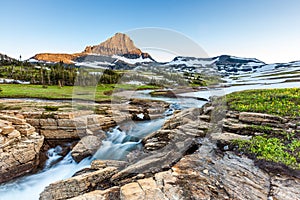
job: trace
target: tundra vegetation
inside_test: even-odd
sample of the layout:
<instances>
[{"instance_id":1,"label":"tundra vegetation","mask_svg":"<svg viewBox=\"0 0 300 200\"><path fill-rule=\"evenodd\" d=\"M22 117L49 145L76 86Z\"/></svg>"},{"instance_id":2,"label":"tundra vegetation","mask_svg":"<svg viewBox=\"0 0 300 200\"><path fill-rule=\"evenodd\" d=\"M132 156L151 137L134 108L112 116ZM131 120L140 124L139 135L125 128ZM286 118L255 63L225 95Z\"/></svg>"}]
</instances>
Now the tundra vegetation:
<instances>
[{"instance_id":1,"label":"tundra vegetation","mask_svg":"<svg viewBox=\"0 0 300 200\"><path fill-rule=\"evenodd\" d=\"M250 90L239 92L235 92L226 96L227 103L230 109L243 112L254 112L265 113L280 116L290 120L296 128L296 130L290 131L285 130L281 131L276 130L275 128L264 125L252 125L251 127L255 133L255 131L262 132L262 135L253 136L251 140L237 140L232 143L238 146L238 151L241 153L245 153L259 159L283 164L294 169L300 169L300 119L300 88L289 88L285 89Z\"/></svg>"}]
</instances>

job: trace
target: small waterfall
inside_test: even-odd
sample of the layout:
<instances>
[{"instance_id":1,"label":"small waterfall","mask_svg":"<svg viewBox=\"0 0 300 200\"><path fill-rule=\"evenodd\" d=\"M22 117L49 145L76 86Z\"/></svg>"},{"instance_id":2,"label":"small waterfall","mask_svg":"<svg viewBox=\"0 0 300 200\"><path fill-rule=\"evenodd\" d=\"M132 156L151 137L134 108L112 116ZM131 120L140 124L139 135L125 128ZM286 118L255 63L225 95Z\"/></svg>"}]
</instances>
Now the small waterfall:
<instances>
[{"instance_id":1,"label":"small waterfall","mask_svg":"<svg viewBox=\"0 0 300 200\"><path fill-rule=\"evenodd\" d=\"M62 155L59 154L62 152L62 148L61 146L57 146L57 147L49 149L46 154L48 158L45 164L44 170L48 169L57 162L58 162L58 160L62 158Z\"/></svg>"},{"instance_id":2,"label":"small waterfall","mask_svg":"<svg viewBox=\"0 0 300 200\"><path fill-rule=\"evenodd\" d=\"M47 153L48 156L50 156L45 165L45 168L40 172L36 174L26 176L10 182L5 184L0 185L0 200L15 200L19 199L26 200L35 200L39 199L39 195L43 190L47 186L51 183L63 179L71 177L74 173L90 165L90 158L83 159L80 163L76 163L72 158L70 153L65 156L61 161L53 165L51 164L61 158L58 154L58 152L62 147L55 147L57 148L50 149Z\"/></svg>"},{"instance_id":3,"label":"small waterfall","mask_svg":"<svg viewBox=\"0 0 300 200\"><path fill-rule=\"evenodd\" d=\"M164 119L159 119L151 121L134 123L135 122L129 122L123 127L127 131L122 131L119 126L115 128L111 131L107 133L107 139L102 142L102 145L96 153L94 154L93 159L101 159L106 160L104 159L117 160L125 160L127 154L133 150L137 149L142 147L141 143L141 139L147 135L159 129L164 123Z\"/></svg>"},{"instance_id":4,"label":"small waterfall","mask_svg":"<svg viewBox=\"0 0 300 200\"><path fill-rule=\"evenodd\" d=\"M36 174L25 176L7 183L0 185L0 200L39 200L39 194L43 191L45 187L54 182L71 177L73 174L82 169L90 166L91 161L94 159L105 159L124 160L129 152L133 150L141 147L140 139L159 129L163 125L165 118L150 121L140 122L130 122L115 128L111 131L107 132L107 139L103 141L101 146L92 158L87 158L78 163L74 161L70 153L66 155L63 159L60 155L62 148L58 146L52 149L48 150L47 155L48 155L48 159L43 170Z\"/></svg>"},{"instance_id":5,"label":"small waterfall","mask_svg":"<svg viewBox=\"0 0 300 200\"><path fill-rule=\"evenodd\" d=\"M95 159L102 159L119 160L123 160L127 154L129 152L139 147L140 141L132 141L132 139L135 140L135 138L128 135L117 127L112 131L107 133L107 139L102 142L102 145L92 158Z\"/></svg>"}]
</instances>

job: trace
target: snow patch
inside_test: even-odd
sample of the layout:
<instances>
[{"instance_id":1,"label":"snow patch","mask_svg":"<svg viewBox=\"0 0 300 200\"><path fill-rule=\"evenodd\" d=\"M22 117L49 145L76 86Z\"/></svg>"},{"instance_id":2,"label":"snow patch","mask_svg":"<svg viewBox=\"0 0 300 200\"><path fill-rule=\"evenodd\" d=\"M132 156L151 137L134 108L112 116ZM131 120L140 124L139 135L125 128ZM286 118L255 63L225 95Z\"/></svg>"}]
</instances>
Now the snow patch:
<instances>
[{"instance_id":1,"label":"snow patch","mask_svg":"<svg viewBox=\"0 0 300 200\"><path fill-rule=\"evenodd\" d=\"M218 58L213 60L206 60L198 59L194 58L196 59L191 59L184 61L182 60L186 58L178 58L175 62L174 60L164 65L183 65L183 64L190 67L195 66L200 66L204 67L208 65L212 65L214 63L218 60Z\"/></svg>"},{"instance_id":2,"label":"snow patch","mask_svg":"<svg viewBox=\"0 0 300 200\"><path fill-rule=\"evenodd\" d=\"M85 67L98 68L106 68L108 66L113 66L114 64L107 62L102 62L97 61L93 62L78 62L74 65L79 66Z\"/></svg>"},{"instance_id":3,"label":"snow patch","mask_svg":"<svg viewBox=\"0 0 300 200\"><path fill-rule=\"evenodd\" d=\"M153 62L150 58L142 59L144 58L140 57L136 59L131 59L116 55L114 55L111 57L117 59L117 61L119 60L125 62L129 64L133 64L147 62Z\"/></svg>"}]
</instances>

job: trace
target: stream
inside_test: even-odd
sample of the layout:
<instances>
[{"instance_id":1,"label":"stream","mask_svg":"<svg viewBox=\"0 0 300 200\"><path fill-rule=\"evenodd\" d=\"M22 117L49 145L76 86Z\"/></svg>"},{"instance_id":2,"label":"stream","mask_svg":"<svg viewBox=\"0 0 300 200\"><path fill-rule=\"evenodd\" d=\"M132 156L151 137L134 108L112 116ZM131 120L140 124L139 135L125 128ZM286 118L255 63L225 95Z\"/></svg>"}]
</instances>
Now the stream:
<instances>
[{"instance_id":1,"label":"stream","mask_svg":"<svg viewBox=\"0 0 300 200\"><path fill-rule=\"evenodd\" d=\"M90 167L92 160L96 159L125 160L128 153L136 149L142 148L141 142L140 140L147 135L159 129L163 124L166 118L162 118L154 120L127 124L126 131L122 131L119 127L116 127L110 131L107 132L107 138L103 141L101 146L92 158L86 158L79 163L76 163L69 152L61 161L57 162L61 157L59 154L62 149L59 145L55 148L49 149L47 153L48 157L43 170L35 174L22 177L7 183L0 185L0 200L14 200L18 199L27 200L32 200L39 199L39 194L43 191L45 187L54 182L71 177L73 175L78 171L84 168Z\"/></svg>"}]
</instances>

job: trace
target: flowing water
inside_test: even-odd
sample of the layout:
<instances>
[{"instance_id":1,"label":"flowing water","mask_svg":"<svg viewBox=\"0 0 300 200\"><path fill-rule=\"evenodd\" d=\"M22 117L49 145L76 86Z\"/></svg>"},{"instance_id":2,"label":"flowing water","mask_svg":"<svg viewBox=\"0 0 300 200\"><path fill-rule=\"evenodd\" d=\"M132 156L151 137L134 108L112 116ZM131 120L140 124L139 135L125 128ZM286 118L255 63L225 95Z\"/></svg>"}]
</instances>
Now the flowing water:
<instances>
[{"instance_id":1,"label":"flowing water","mask_svg":"<svg viewBox=\"0 0 300 200\"><path fill-rule=\"evenodd\" d=\"M122 125L126 131L122 131L119 126L106 133L108 138L104 140L100 148L92 158L87 158L78 163L74 161L70 153L62 159L60 155L61 149L60 145L47 151L48 159L43 170L36 174L23 177L5 184L0 185L0 200L34 200L39 199L39 195L50 183L71 177L76 172L84 168L89 167L92 160L95 159L125 160L127 154L133 150L141 147L140 139L149 134L159 129L163 125L165 118L136 123L132 122L130 124Z\"/></svg>"},{"instance_id":2,"label":"flowing water","mask_svg":"<svg viewBox=\"0 0 300 200\"><path fill-rule=\"evenodd\" d=\"M77 164L72 158L70 153L66 156L61 161L56 164L51 166L51 163L56 161L61 158L54 152L49 158L45 166L44 170L36 174L26 176L0 186L0 200L34 200L39 199L39 195L47 185L56 181L66 178L70 177L79 170L89 166L91 160L85 159ZM50 154L49 152L56 150L51 148L48 152Z\"/></svg>"}]
</instances>

